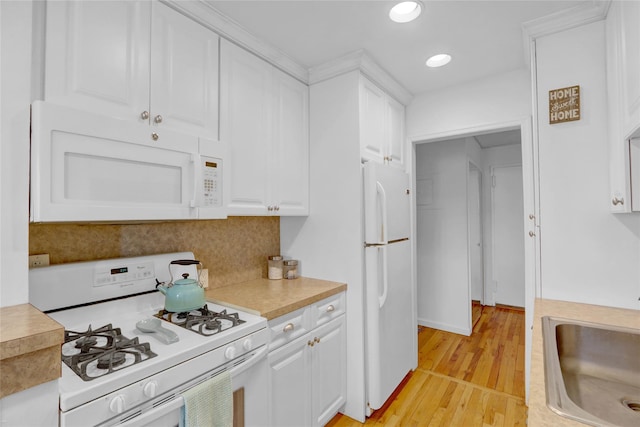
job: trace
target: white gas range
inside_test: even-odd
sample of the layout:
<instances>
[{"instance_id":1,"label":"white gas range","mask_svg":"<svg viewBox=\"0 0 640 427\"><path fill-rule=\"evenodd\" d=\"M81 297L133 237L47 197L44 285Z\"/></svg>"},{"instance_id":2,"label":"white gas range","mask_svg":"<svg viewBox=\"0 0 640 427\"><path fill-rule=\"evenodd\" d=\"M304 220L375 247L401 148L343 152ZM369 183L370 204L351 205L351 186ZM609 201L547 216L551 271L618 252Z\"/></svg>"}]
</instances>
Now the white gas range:
<instances>
[{"instance_id":1,"label":"white gas range","mask_svg":"<svg viewBox=\"0 0 640 427\"><path fill-rule=\"evenodd\" d=\"M193 259L193 253L186 252L58 265L30 270L30 302L65 327L65 343L62 347L62 376L59 382L61 426L88 425L178 425L184 403L181 393L206 380L226 371L230 371L234 400L234 425L259 425L267 418L266 400L267 390L266 347L268 335L266 318L208 303L203 308L190 313L164 313L164 295L156 290L156 284L170 281L169 262L180 259ZM143 333L135 326L140 320L161 317L161 326L177 335L178 341L169 343L154 333ZM208 318L212 325L201 323L191 327L191 318Z\"/></svg>"}]
</instances>

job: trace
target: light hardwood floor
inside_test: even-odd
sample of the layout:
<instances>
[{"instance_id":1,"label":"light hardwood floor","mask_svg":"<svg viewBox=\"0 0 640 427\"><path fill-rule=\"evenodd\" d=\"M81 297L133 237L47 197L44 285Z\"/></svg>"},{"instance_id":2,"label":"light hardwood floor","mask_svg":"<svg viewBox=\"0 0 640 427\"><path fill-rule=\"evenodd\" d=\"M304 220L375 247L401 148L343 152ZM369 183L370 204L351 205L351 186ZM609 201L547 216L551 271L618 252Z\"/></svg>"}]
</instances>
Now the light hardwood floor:
<instances>
[{"instance_id":1,"label":"light hardwood floor","mask_svg":"<svg viewBox=\"0 0 640 427\"><path fill-rule=\"evenodd\" d=\"M524 311L510 308L484 307L470 337L445 332L421 327L418 333L418 368L408 375L382 408L376 411L362 424L346 416L339 414L328 423L326 427L348 427L376 425L393 426L445 426L449 427L498 426L526 426L526 406L524 400Z\"/></svg>"}]
</instances>

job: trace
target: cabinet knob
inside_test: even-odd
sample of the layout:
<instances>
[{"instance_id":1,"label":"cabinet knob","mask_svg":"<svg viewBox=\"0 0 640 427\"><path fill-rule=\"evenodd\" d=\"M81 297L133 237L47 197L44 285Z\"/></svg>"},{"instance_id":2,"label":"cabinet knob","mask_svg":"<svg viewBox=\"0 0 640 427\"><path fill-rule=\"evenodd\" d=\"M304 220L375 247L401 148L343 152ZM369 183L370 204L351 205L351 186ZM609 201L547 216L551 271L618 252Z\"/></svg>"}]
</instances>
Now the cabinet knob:
<instances>
[{"instance_id":1,"label":"cabinet knob","mask_svg":"<svg viewBox=\"0 0 640 427\"><path fill-rule=\"evenodd\" d=\"M332 312L336 309L335 308L333 305L329 305L328 307L327 305L326 312Z\"/></svg>"},{"instance_id":2,"label":"cabinet knob","mask_svg":"<svg viewBox=\"0 0 640 427\"><path fill-rule=\"evenodd\" d=\"M268 206L267 208L269 212L273 211L273 206Z\"/></svg>"},{"instance_id":3,"label":"cabinet knob","mask_svg":"<svg viewBox=\"0 0 640 427\"><path fill-rule=\"evenodd\" d=\"M150 119L149 118L149 112L147 111L143 111L140 115L141 119L146 120Z\"/></svg>"},{"instance_id":4,"label":"cabinet knob","mask_svg":"<svg viewBox=\"0 0 640 427\"><path fill-rule=\"evenodd\" d=\"M163 119L161 115L156 115L158 116L155 116L154 121L157 125L158 124L162 123Z\"/></svg>"},{"instance_id":5,"label":"cabinet knob","mask_svg":"<svg viewBox=\"0 0 640 427\"><path fill-rule=\"evenodd\" d=\"M295 326L294 325L293 323L289 323L283 328L283 332L289 332L293 330Z\"/></svg>"},{"instance_id":6,"label":"cabinet knob","mask_svg":"<svg viewBox=\"0 0 640 427\"><path fill-rule=\"evenodd\" d=\"M313 347L315 343L314 341L309 340L307 344L309 346Z\"/></svg>"},{"instance_id":7,"label":"cabinet knob","mask_svg":"<svg viewBox=\"0 0 640 427\"><path fill-rule=\"evenodd\" d=\"M615 206L620 205L624 205L624 199L622 198L614 197L612 200L612 204Z\"/></svg>"},{"instance_id":8,"label":"cabinet knob","mask_svg":"<svg viewBox=\"0 0 640 427\"><path fill-rule=\"evenodd\" d=\"M535 220L535 215L531 214L529 214L529 219L531 220Z\"/></svg>"},{"instance_id":9,"label":"cabinet knob","mask_svg":"<svg viewBox=\"0 0 640 427\"><path fill-rule=\"evenodd\" d=\"M159 135L156 133L154 132L151 134L151 138L155 141L157 141L159 139Z\"/></svg>"},{"instance_id":10,"label":"cabinet knob","mask_svg":"<svg viewBox=\"0 0 640 427\"><path fill-rule=\"evenodd\" d=\"M277 204L275 207L274 205L274 210L277 211L279 211L279 207Z\"/></svg>"},{"instance_id":11,"label":"cabinet knob","mask_svg":"<svg viewBox=\"0 0 640 427\"><path fill-rule=\"evenodd\" d=\"M316 337L314 339L315 344L316 343L320 343L320 338Z\"/></svg>"},{"instance_id":12,"label":"cabinet knob","mask_svg":"<svg viewBox=\"0 0 640 427\"><path fill-rule=\"evenodd\" d=\"M529 231L529 233L528 233L530 237L535 237L535 233L533 231Z\"/></svg>"}]
</instances>

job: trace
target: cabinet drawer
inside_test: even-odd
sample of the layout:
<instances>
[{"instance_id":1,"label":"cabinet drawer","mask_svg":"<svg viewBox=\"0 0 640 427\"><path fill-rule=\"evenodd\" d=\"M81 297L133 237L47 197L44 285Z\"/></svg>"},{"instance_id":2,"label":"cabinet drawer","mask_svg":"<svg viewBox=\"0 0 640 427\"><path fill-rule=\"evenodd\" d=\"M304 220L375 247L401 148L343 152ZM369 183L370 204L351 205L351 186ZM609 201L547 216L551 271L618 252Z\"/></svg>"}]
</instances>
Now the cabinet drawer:
<instances>
[{"instance_id":1,"label":"cabinet drawer","mask_svg":"<svg viewBox=\"0 0 640 427\"><path fill-rule=\"evenodd\" d=\"M270 336L269 351L275 349L303 335L309 331L307 326L304 321L305 307L272 320L268 324Z\"/></svg>"},{"instance_id":2,"label":"cabinet drawer","mask_svg":"<svg viewBox=\"0 0 640 427\"><path fill-rule=\"evenodd\" d=\"M322 300L313 305L314 320L315 327L324 324L333 319L345 313L345 293L341 291L341 293Z\"/></svg>"}]
</instances>

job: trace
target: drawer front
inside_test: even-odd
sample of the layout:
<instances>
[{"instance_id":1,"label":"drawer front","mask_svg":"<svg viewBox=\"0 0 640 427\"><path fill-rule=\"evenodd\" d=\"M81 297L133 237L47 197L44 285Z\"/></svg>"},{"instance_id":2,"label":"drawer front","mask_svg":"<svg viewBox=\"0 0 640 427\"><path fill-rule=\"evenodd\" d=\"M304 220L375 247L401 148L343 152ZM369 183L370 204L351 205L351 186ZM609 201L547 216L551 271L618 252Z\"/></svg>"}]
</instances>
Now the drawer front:
<instances>
[{"instance_id":1,"label":"drawer front","mask_svg":"<svg viewBox=\"0 0 640 427\"><path fill-rule=\"evenodd\" d=\"M270 351L279 347L303 335L309 331L309 329L304 321L306 308L305 307L272 320L268 322L270 333L270 338L269 349Z\"/></svg>"},{"instance_id":2,"label":"drawer front","mask_svg":"<svg viewBox=\"0 0 640 427\"><path fill-rule=\"evenodd\" d=\"M325 299L314 304L313 309L315 317L315 326L322 325L336 318L345 313L345 303L346 305L345 291Z\"/></svg>"}]
</instances>

